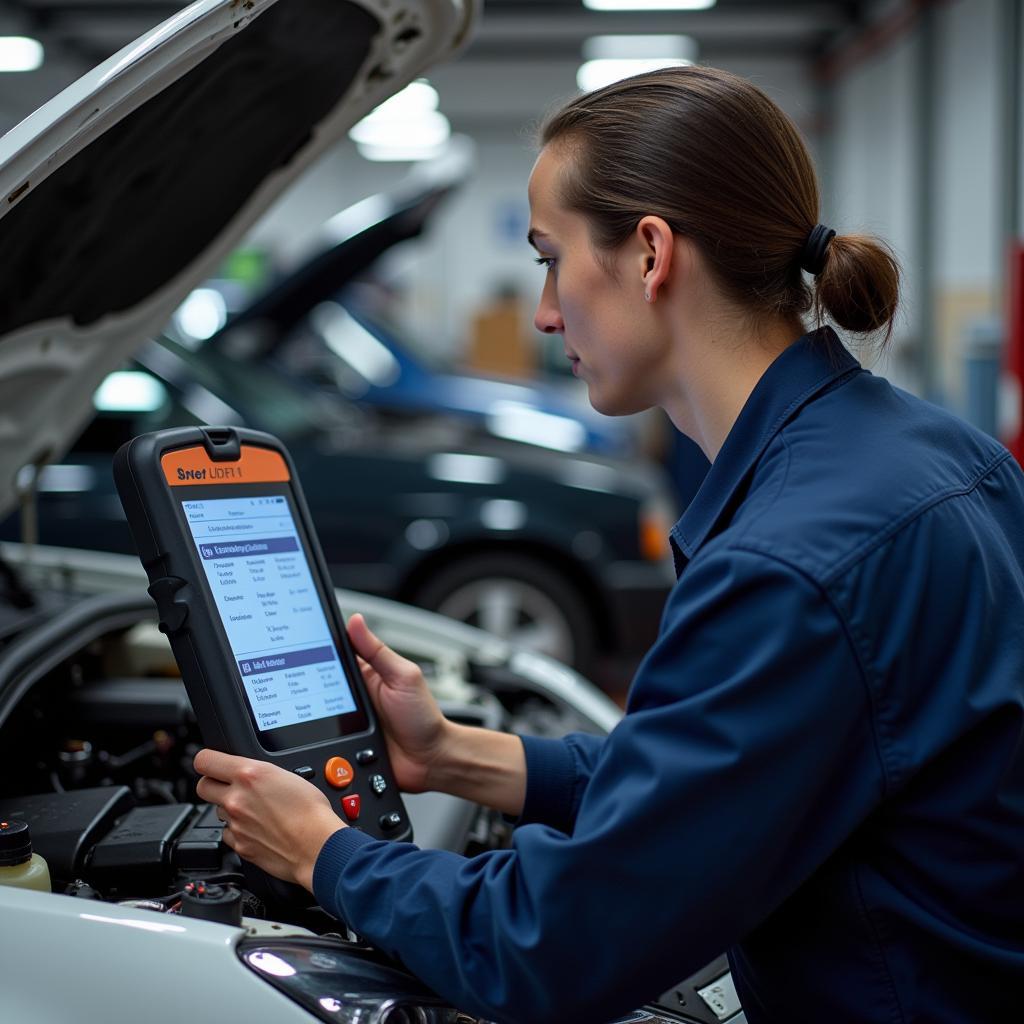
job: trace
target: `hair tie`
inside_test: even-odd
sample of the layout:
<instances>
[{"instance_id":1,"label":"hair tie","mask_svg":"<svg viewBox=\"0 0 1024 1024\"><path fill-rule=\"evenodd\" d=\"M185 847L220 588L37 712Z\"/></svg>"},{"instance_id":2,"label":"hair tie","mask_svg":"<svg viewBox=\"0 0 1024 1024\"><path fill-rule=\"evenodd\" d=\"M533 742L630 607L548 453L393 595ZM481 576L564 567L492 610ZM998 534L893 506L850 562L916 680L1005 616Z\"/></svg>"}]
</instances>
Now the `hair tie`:
<instances>
[{"instance_id":1,"label":"hair tie","mask_svg":"<svg viewBox=\"0 0 1024 1024\"><path fill-rule=\"evenodd\" d=\"M836 236L836 231L822 224L817 224L810 233L802 251L800 259L801 268L814 276L820 274L824 267L827 247L832 238Z\"/></svg>"}]
</instances>

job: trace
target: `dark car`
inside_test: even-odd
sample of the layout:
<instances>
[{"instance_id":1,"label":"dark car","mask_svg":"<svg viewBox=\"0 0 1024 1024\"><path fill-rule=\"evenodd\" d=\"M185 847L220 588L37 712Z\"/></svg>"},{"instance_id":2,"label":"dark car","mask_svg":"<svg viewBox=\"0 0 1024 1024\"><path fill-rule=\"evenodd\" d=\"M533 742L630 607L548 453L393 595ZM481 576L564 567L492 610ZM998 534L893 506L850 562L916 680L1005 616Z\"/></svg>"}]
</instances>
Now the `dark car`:
<instances>
[{"instance_id":1,"label":"dark car","mask_svg":"<svg viewBox=\"0 0 1024 1024\"><path fill-rule=\"evenodd\" d=\"M144 347L132 372L112 374L96 393L100 411L63 461L46 468L39 479L36 518L40 542L126 553L134 550L109 470L116 447L139 433L175 425L210 422L256 427L280 437L293 452L335 584L414 603L475 625L579 667L590 668L596 655L609 653L627 658L651 642L672 577L666 539L673 512L662 478L646 466L563 453L488 437L460 421L433 416L395 421L370 414L336 395L302 389L272 369L228 358L209 346L195 352L168 339ZM17 539L21 525L15 516L0 528L0 538Z\"/></svg>"}]
</instances>

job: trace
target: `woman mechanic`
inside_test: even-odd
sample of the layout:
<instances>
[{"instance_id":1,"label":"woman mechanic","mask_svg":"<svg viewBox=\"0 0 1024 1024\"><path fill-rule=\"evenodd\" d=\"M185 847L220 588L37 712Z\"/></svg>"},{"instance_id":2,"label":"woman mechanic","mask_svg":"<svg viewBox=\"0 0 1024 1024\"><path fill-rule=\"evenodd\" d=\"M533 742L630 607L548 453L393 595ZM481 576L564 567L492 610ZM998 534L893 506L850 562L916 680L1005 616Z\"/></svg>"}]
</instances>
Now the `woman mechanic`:
<instances>
[{"instance_id":1,"label":"woman mechanic","mask_svg":"<svg viewBox=\"0 0 1024 1024\"><path fill-rule=\"evenodd\" d=\"M808 312L859 335L892 330L899 269L886 247L865 236L840 236L818 223L819 194L811 161L791 121L754 85L721 71L693 66L636 77L576 99L547 122L529 185L532 242L546 275L535 324L561 337L596 409L622 415L659 405L706 453L713 468L671 535L679 578L667 602L658 639L635 675L625 717L608 738L522 739L445 721L416 667L380 643L357 614L348 623L400 786L408 792L440 789L517 817L512 848L470 858L379 840L345 826L315 787L275 767L207 750L196 756L200 795L223 809L226 841L244 857L313 891L319 902L462 1008L502 1022L601 1021L641 1004L727 949L749 1022L994 1022L1020 1010L1024 987L1024 475L999 443L863 370L828 325L806 330Z\"/></svg>"}]
</instances>

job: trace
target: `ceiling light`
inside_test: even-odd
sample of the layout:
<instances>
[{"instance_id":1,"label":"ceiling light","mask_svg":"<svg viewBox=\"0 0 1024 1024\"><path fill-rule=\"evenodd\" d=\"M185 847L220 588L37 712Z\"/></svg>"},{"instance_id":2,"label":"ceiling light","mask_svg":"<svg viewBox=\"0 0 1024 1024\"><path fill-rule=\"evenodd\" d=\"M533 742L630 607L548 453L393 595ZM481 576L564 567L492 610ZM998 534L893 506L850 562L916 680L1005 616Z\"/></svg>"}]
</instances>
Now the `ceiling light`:
<instances>
[{"instance_id":1,"label":"ceiling light","mask_svg":"<svg viewBox=\"0 0 1024 1024\"><path fill-rule=\"evenodd\" d=\"M0 72L25 72L37 70L43 64L44 52L41 43L32 38L17 36L0 36Z\"/></svg>"},{"instance_id":2,"label":"ceiling light","mask_svg":"<svg viewBox=\"0 0 1024 1024\"><path fill-rule=\"evenodd\" d=\"M686 66L693 61L676 58L637 58L633 59L602 59L587 61L577 70L577 85L583 92L590 92L628 77L670 67Z\"/></svg>"},{"instance_id":3,"label":"ceiling light","mask_svg":"<svg viewBox=\"0 0 1024 1024\"><path fill-rule=\"evenodd\" d=\"M679 10L703 10L715 6L716 0L583 0L584 6L592 10L601 11L656 11Z\"/></svg>"},{"instance_id":4,"label":"ceiling light","mask_svg":"<svg viewBox=\"0 0 1024 1024\"><path fill-rule=\"evenodd\" d=\"M416 160L434 158L442 153L451 134L450 123L438 109L438 94L425 80L412 83L376 108L352 128L349 133L362 155L370 160Z\"/></svg>"},{"instance_id":5,"label":"ceiling light","mask_svg":"<svg viewBox=\"0 0 1024 1024\"><path fill-rule=\"evenodd\" d=\"M377 106L367 117L393 117L438 109L439 97L437 92L425 79L418 79L405 87L393 96Z\"/></svg>"},{"instance_id":6,"label":"ceiling light","mask_svg":"<svg viewBox=\"0 0 1024 1024\"><path fill-rule=\"evenodd\" d=\"M644 35L633 34L629 35L600 35L587 38L582 45L582 53L585 60L644 59L678 59L693 63L697 58L697 43L692 37L674 34Z\"/></svg>"},{"instance_id":7,"label":"ceiling light","mask_svg":"<svg viewBox=\"0 0 1024 1024\"><path fill-rule=\"evenodd\" d=\"M409 162L428 161L437 159L444 155L447 147L446 142L435 146L407 146L399 144L377 145L358 143L357 147L358 151L365 159L373 161L405 161Z\"/></svg>"},{"instance_id":8,"label":"ceiling light","mask_svg":"<svg viewBox=\"0 0 1024 1024\"><path fill-rule=\"evenodd\" d=\"M437 110L419 112L408 116L398 117L367 117L352 128L349 134L352 139L358 143L371 146L399 145L420 147L437 146L447 141L450 135L450 126L446 117Z\"/></svg>"}]
</instances>

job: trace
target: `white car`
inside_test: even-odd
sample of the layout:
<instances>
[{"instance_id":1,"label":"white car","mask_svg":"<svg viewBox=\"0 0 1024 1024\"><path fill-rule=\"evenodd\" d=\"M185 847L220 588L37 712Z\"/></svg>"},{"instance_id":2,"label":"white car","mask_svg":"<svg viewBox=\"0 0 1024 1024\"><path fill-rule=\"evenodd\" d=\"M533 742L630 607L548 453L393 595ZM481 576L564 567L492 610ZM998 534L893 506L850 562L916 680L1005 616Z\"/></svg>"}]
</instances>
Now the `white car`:
<instances>
[{"instance_id":1,"label":"white car","mask_svg":"<svg viewBox=\"0 0 1024 1024\"><path fill-rule=\"evenodd\" d=\"M0 884L0 1020L14 1024L243 1021L247 1024L473 1022L315 907L268 908L243 893L243 923L220 923L195 888L239 885L240 862L223 843L212 809L196 802L191 759L203 741L135 558L7 544L0 549L0 820L24 819L49 866L54 892L31 891ZM121 51L0 139L0 243L5 273L0 308L0 514L21 505L30 538L32 487L40 469L62 455L90 416L95 387L162 326L195 284L208 277L272 200L361 116L463 43L478 10L471 0L201 0ZM421 664L448 715L493 727L553 735L572 730L608 732L619 718L619 710L584 679L558 663L433 614L361 595L338 593L344 611L360 609L386 641ZM422 794L406 801L417 843L469 854L507 844L509 825L495 813L442 794ZM724 959L629 1016L636 1021L743 1021Z\"/></svg>"}]
</instances>

